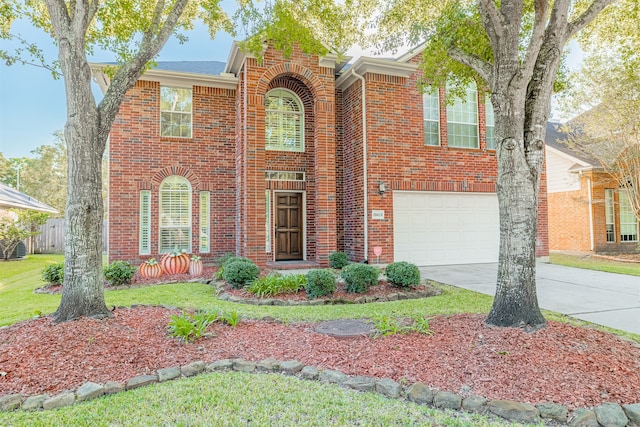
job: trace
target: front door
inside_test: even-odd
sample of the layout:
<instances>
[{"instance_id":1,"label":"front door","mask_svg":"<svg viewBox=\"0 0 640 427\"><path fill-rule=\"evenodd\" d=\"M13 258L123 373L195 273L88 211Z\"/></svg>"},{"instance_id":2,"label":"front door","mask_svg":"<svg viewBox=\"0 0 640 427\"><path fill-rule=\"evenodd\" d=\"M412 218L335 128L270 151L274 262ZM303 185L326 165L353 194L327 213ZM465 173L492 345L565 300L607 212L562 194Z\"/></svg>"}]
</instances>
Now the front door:
<instances>
[{"instance_id":1,"label":"front door","mask_svg":"<svg viewBox=\"0 0 640 427\"><path fill-rule=\"evenodd\" d=\"M284 193L276 192L276 199L275 233L276 237L276 261L287 260L303 260L303 253L302 241L303 235L302 208L302 193Z\"/></svg>"}]
</instances>

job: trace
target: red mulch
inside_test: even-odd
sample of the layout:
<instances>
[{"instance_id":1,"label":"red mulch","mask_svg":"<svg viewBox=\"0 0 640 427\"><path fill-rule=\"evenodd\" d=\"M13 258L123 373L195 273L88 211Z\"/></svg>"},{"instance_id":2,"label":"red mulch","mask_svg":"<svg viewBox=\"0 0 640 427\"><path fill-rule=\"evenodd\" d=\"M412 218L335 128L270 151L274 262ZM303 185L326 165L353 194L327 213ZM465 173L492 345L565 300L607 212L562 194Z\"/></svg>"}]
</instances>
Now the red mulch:
<instances>
[{"instance_id":1,"label":"red mulch","mask_svg":"<svg viewBox=\"0 0 640 427\"><path fill-rule=\"evenodd\" d=\"M111 380L123 382L136 375L151 373L161 368L185 364L197 360L208 362L225 358L243 358L255 361L270 357L282 360L296 359L305 364L340 370L348 374L420 381L443 390L484 396L491 399L512 399L529 402L552 401L572 407L591 406L604 402L640 403L640 348L611 335L596 330L552 322L543 330L528 334L518 329L490 328L484 325L482 315L467 314L433 318L430 322L434 335L409 334L377 338L339 339L315 333L312 324L302 323L286 325L273 322L245 320L234 328L218 324L208 327L213 336L202 338L188 345L167 336L168 317L180 311L154 307L138 307L130 309L116 309L113 318L104 320L85 319L54 325L48 317L22 322L0 330L0 373L0 395L19 393L27 395L42 393L54 394L63 390L76 388L86 381L102 383Z\"/></svg>"}]
</instances>

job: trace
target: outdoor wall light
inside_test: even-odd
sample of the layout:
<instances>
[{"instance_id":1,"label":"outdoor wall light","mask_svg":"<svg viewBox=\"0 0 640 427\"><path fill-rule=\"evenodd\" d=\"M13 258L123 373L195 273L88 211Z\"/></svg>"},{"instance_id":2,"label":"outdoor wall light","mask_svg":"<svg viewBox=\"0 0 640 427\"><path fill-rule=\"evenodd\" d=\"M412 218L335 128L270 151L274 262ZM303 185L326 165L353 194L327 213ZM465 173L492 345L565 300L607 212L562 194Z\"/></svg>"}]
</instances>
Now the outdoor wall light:
<instances>
[{"instance_id":1,"label":"outdoor wall light","mask_svg":"<svg viewBox=\"0 0 640 427\"><path fill-rule=\"evenodd\" d=\"M383 196L386 191L386 187L384 182L382 181L381 180L378 184L378 188L379 194Z\"/></svg>"}]
</instances>

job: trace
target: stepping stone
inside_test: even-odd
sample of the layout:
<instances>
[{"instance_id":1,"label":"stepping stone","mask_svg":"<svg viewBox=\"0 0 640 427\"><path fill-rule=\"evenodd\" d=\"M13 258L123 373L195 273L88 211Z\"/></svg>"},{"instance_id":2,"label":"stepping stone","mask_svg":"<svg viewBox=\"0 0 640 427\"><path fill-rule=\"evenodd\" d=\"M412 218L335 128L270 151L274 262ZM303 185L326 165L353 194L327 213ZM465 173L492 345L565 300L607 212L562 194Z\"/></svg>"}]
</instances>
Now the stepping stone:
<instances>
[{"instance_id":1,"label":"stepping stone","mask_svg":"<svg viewBox=\"0 0 640 427\"><path fill-rule=\"evenodd\" d=\"M340 319L320 323L315 327L315 332L339 338L353 338L372 335L376 332L375 327L368 321L352 319Z\"/></svg>"}]
</instances>

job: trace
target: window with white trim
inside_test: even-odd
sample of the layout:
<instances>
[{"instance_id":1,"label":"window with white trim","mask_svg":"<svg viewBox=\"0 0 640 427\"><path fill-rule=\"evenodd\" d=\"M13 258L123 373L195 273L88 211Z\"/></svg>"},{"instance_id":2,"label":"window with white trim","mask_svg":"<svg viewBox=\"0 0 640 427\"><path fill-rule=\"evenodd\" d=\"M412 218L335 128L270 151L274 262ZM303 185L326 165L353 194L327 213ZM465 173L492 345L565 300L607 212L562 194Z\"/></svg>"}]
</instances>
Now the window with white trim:
<instances>
[{"instance_id":1,"label":"window with white trim","mask_svg":"<svg viewBox=\"0 0 640 427\"><path fill-rule=\"evenodd\" d=\"M448 144L450 147L463 148L479 148L478 127L478 109L477 92L475 84L471 84L466 90L466 95L464 99L456 99L453 104L447 106L447 126Z\"/></svg>"},{"instance_id":2,"label":"window with white trim","mask_svg":"<svg viewBox=\"0 0 640 427\"><path fill-rule=\"evenodd\" d=\"M165 253L177 250L183 250L187 252L191 252L191 186L187 179L180 176L170 176L163 180L160 186L159 197L159 253Z\"/></svg>"},{"instance_id":3,"label":"window with white trim","mask_svg":"<svg viewBox=\"0 0 640 427\"><path fill-rule=\"evenodd\" d=\"M170 137L191 138L192 134L192 89L161 86L160 91L160 120L161 136Z\"/></svg>"},{"instance_id":4,"label":"window with white trim","mask_svg":"<svg viewBox=\"0 0 640 427\"><path fill-rule=\"evenodd\" d=\"M265 148L268 150L291 151L296 151L300 152L304 151L304 111L300 99L292 92L285 89L274 89L266 94Z\"/></svg>"},{"instance_id":5,"label":"window with white trim","mask_svg":"<svg viewBox=\"0 0 640 427\"><path fill-rule=\"evenodd\" d=\"M200 210L199 221L200 226L199 235L199 253L210 253L210 192L206 191L202 191L199 195L199 206Z\"/></svg>"},{"instance_id":6,"label":"window with white trim","mask_svg":"<svg viewBox=\"0 0 640 427\"><path fill-rule=\"evenodd\" d=\"M147 255L151 254L151 194L149 190L140 190L139 229L139 255Z\"/></svg>"},{"instance_id":7,"label":"window with white trim","mask_svg":"<svg viewBox=\"0 0 640 427\"><path fill-rule=\"evenodd\" d=\"M436 146L440 145L440 101L438 88L429 88L423 95L423 106L424 128L424 137L425 145L430 146Z\"/></svg>"},{"instance_id":8,"label":"window with white trim","mask_svg":"<svg viewBox=\"0 0 640 427\"><path fill-rule=\"evenodd\" d=\"M487 95L485 101L485 119L486 139L486 143L487 149L495 150L496 147L494 135L495 123L494 111L490 96Z\"/></svg>"},{"instance_id":9,"label":"window with white trim","mask_svg":"<svg viewBox=\"0 0 640 427\"><path fill-rule=\"evenodd\" d=\"M605 189L605 212L606 234L606 242L616 242L615 231L615 218L614 195L614 189Z\"/></svg>"},{"instance_id":10,"label":"window with white trim","mask_svg":"<svg viewBox=\"0 0 640 427\"><path fill-rule=\"evenodd\" d=\"M635 215L630 202L628 192L625 190L619 190L619 204L620 226L620 242L633 242L638 241L638 220Z\"/></svg>"}]
</instances>

